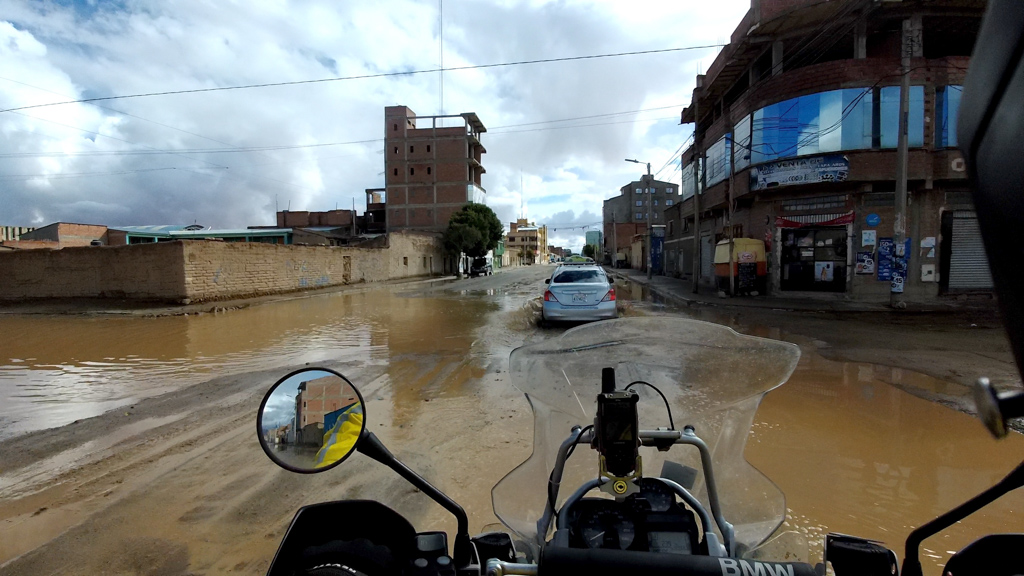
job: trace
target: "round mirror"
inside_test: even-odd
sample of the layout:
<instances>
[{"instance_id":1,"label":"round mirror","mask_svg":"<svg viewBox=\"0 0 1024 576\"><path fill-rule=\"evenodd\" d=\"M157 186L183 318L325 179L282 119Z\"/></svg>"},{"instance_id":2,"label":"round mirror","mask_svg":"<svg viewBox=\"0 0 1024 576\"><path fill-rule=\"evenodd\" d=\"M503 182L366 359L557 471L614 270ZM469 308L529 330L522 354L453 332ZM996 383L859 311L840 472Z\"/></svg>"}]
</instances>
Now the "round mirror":
<instances>
[{"instance_id":1,"label":"round mirror","mask_svg":"<svg viewBox=\"0 0 1024 576\"><path fill-rule=\"evenodd\" d=\"M328 369L314 368L296 371L279 380L267 393L260 407L257 422L258 436L263 449L274 462L289 470L302 473L320 472L331 468L342 462L353 452L365 426L363 400L357 389L341 374Z\"/></svg>"}]
</instances>

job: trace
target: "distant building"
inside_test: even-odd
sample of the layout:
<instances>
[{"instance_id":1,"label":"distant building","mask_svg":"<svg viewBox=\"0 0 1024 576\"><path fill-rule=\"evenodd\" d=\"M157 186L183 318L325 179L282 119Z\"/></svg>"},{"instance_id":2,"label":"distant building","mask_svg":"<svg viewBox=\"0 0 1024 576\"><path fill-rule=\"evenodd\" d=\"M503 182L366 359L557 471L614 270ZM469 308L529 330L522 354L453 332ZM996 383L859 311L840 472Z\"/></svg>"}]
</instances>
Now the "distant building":
<instances>
[{"instance_id":1,"label":"distant building","mask_svg":"<svg viewBox=\"0 0 1024 576\"><path fill-rule=\"evenodd\" d=\"M482 156L486 151L479 138L487 130L474 112L455 115L417 117L412 110L404 106L385 107L385 167L386 231L409 229L432 231L444 231L452 215L468 203L485 203L485 191L481 184L481 177L485 170L481 162Z\"/></svg>"},{"instance_id":2,"label":"distant building","mask_svg":"<svg viewBox=\"0 0 1024 576\"><path fill-rule=\"evenodd\" d=\"M366 189L366 209L364 217L363 228L366 233L383 233L387 230L386 226L387 222L386 217L386 189L382 188L376 188L374 189Z\"/></svg>"},{"instance_id":3,"label":"distant building","mask_svg":"<svg viewBox=\"0 0 1024 576\"><path fill-rule=\"evenodd\" d=\"M108 234L109 244L113 246L190 239L198 239L217 240L227 242L257 242L273 244L293 244L293 229L287 228L210 229L200 225L177 226L173 225L156 225L154 226L122 226L110 228Z\"/></svg>"},{"instance_id":4,"label":"distant building","mask_svg":"<svg viewBox=\"0 0 1024 576\"><path fill-rule=\"evenodd\" d=\"M103 245L107 244L107 226L99 225L59 222L21 233L16 241L4 241L5 245L17 248L47 248L58 249L68 247Z\"/></svg>"},{"instance_id":5,"label":"distant building","mask_svg":"<svg viewBox=\"0 0 1024 576\"><path fill-rule=\"evenodd\" d=\"M0 226L0 242L19 239L20 235L35 230L35 227L5 226Z\"/></svg>"},{"instance_id":6,"label":"distant building","mask_svg":"<svg viewBox=\"0 0 1024 576\"><path fill-rule=\"evenodd\" d=\"M507 236L506 249L511 253L513 258L518 258L519 264L532 264L538 262L544 262L548 261L547 240L547 226L538 226L534 223L530 223L525 218L521 218L510 224L510 229ZM528 254L532 253L532 257Z\"/></svg>"},{"instance_id":7,"label":"distant building","mask_svg":"<svg viewBox=\"0 0 1024 576\"><path fill-rule=\"evenodd\" d=\"M603 235L601 231L597 230L588 230L585 234L585 244L593 246L595 258L596 261L601 262L603 259Z\"/></svg>"},{"instance_id":8,"label":"distant building","mask_svg":"<svg viewBox=\"0 0 1024 576\"><path fill-rule=\"evenodd\" d=\"M619 195L605 200L603 207L603 221L604 231L602 237L603 249L598 251L599 261L613 262L616 253L623 254L631 251L633 235L645 233L648 217L648 209L653 201L653 209L651 220L653 224L664 224L663 215L664 208L675 206L680 200L679 185L669 182L654 180L648 191L640 179L621 187Z\"/></svg>"}]
</instances>

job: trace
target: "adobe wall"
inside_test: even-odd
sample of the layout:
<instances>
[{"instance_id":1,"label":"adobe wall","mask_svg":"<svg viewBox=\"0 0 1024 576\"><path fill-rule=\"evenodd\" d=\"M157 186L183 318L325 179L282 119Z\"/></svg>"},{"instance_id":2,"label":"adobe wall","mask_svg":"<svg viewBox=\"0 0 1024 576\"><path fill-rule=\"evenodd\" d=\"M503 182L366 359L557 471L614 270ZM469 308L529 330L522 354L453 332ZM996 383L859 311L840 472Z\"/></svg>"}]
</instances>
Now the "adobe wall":
<instances>
[{"instance_id":1,"label":"adobe wall","mask_svg":"<svg viewBox=\"0 0 1024 576\"><path fill-rule=\"evenodd\" d=\"M59 250L30 250L0 251L0 301L58 298L120 298L177 302L187 299L193 302L231 299L358 283L364 283L442 274L443 266L440 236L405 233L389 234L388 244L370 248L278 245L248 242L231 243L200 240L190 240L111 247L78 247Z\"/></svg>"},{"instance_id":2,"label":"adobe wall","mask_svg":"<svg viewBox=\"0 0 1024 576\"><path fill-rule=\"evenodd\" d=\"M21 300L55 298L130 298L142 300L178 300L185 297L182 248L180 243L151 243L153 244L112 247L71 247L58 250L21 250L0 252L0 300Z\"/></svg>"}]
</instances>

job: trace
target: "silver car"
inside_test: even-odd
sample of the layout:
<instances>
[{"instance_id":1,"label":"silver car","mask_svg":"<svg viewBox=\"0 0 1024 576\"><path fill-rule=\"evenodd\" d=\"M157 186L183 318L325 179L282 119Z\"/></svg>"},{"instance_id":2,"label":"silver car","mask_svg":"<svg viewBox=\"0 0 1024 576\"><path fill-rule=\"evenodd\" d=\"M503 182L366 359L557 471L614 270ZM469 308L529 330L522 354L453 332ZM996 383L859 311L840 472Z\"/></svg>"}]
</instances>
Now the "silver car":
<instances>
[{"instance_id":1,"label":"silver car","mask_svg":"<svg viewBox=\"0 0 1024 576\"><path fill-rule=\"evenodd\" d=\"M548 286L544 293L542 321L588 321L617 318L615 289L610 278L600 266L590 264L558 266L550 278L544 281Z\"/></svg>"}]
</instances>

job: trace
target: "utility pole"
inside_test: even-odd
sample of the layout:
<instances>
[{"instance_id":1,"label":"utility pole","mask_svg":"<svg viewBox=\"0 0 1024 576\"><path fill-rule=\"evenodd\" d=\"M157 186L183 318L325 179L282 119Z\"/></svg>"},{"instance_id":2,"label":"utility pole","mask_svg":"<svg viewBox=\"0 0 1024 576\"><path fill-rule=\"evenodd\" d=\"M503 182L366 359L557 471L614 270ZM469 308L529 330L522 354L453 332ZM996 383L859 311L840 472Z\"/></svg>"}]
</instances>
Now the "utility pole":
<instances>
[{"instance_id":1,"label":"utility pole","mask_svg":"<svg viewBox=\"0 0 1024 576\"><path fill-rule=\"evenodd\" d=\"M613 268L618 268L617 262L617 253L618 249L617 236L617 227L615 218L614 207L613 208L612 218L613 232L613 237L612 264Z\"/></svg>"},{"instance_id":2,"label":"utility pole","mask_svg":"<svg viewBox=\"0 0 1024 576\"><path fill-rule=\"evenodd\" d=\"M728 195L727 199L728 203L728 223L729 229L728 233L729 243L729 296L735 296L735 275L734 252L734 226L733 222L734 212L733 208L735 179L734 162L734 142L730 142L730 155L729 178Z\"/></svg>"},{"instance_id":3,"label":"utility pole","mask_svg":"<svg viewBox=\"0 0 1024 576\"><path fill-rule=\"evenodd\" d=\"M647 221L647 278L652 280L653 272L652 236L653 232L652 225L653 199L653 179L651 173L651 164L646 162L647 172L646 179L648 200Z\"/></svg>"},{"instance_id":4,"label":"utility pole","mask_svg":"<svg viewBox=\"0 0 1024 576\"><path fill-rule=\"evenodd\" d=\"M890 305L896 309L902 309L906 307L903 294L909 270L899 267L899 261L906 262L910 254L906 254L905 243L907 226L908 182L908 125L911 58L919 48L920 40L920 16L915 16L902 21L901 76L896 177L896 188L894 234L894 256L893 277L891 282Z\"/></svg>"},{"instance_id":5,"label":"utility pole","mask_svg":"<svg viewBox=\"0 0 1024 576\"><path fill-rule=\"evenodd\" d=\"M700 181L703 171L700 170L700 155L701 138L698 130L699 116L699 97L694 99L695 114L694 119L694 140L692 160L694 168L694 182L693 205L694 212L693 247L693 281L692 292L696 295L699 291L699 280L701 268L700 210L699 203Z\"/></svg>"}]
</instances>

